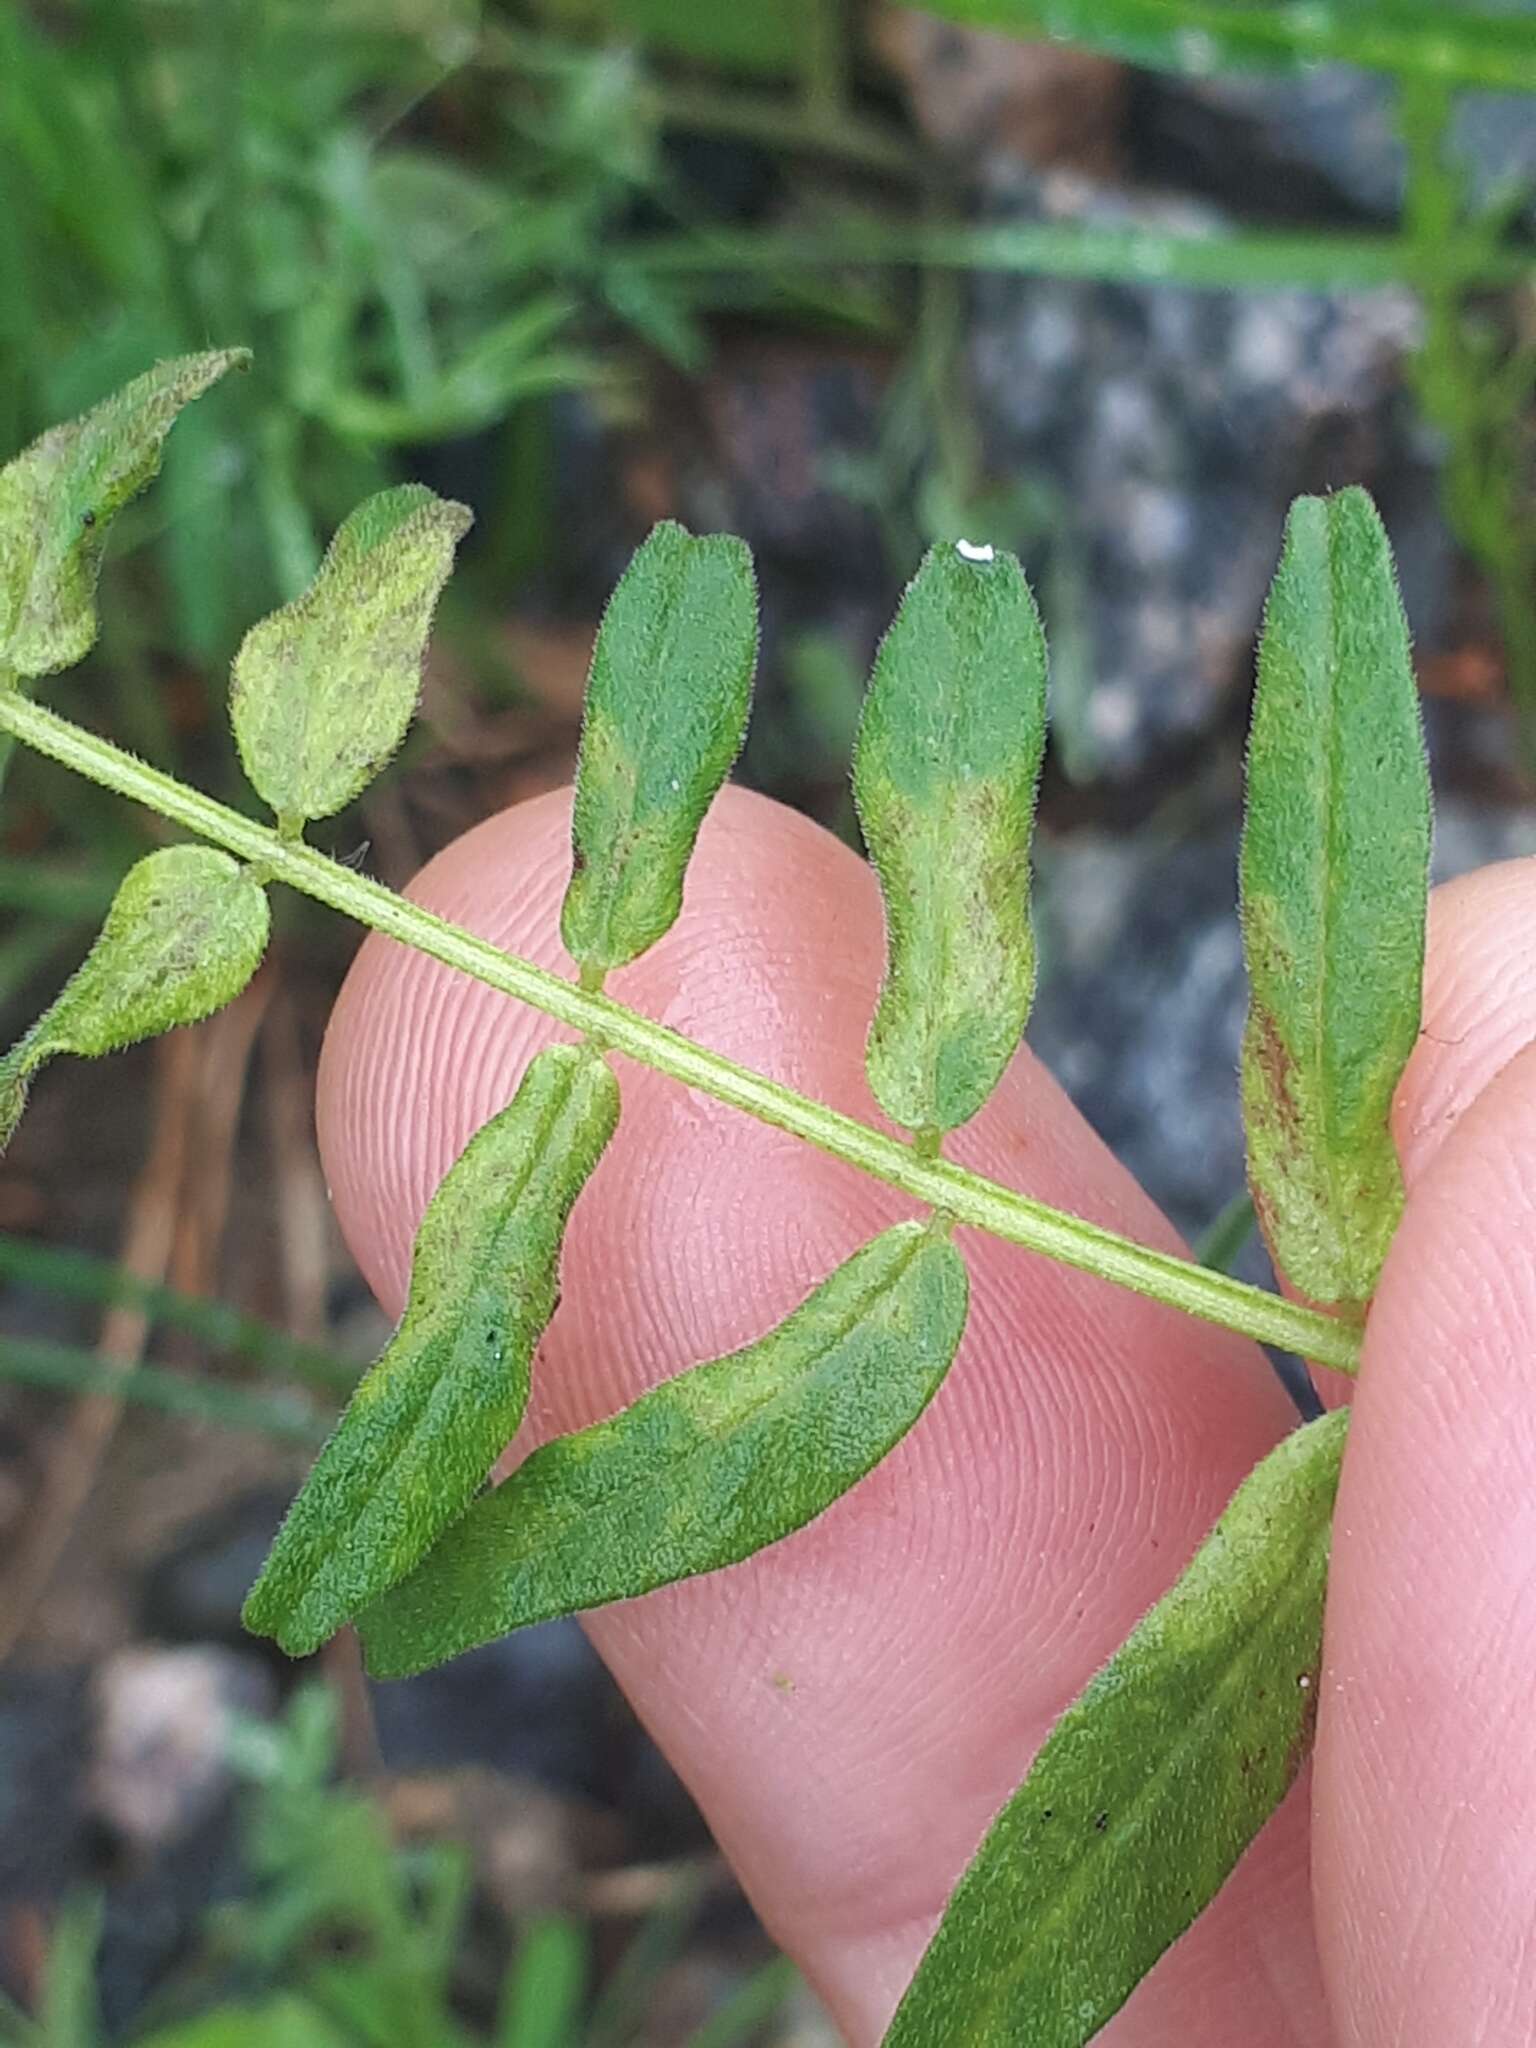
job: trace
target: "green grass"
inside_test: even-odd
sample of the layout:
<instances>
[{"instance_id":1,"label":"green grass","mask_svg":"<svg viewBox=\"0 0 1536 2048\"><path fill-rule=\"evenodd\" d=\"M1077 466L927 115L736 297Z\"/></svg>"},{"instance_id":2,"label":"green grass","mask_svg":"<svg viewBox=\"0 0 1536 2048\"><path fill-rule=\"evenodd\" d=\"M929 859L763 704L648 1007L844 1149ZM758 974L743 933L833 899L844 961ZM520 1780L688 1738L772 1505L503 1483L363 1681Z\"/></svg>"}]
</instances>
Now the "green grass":
<instances>
[{"instance_id":1,"label":"green grass","mask_svg":"<svg viewBox=\"0 0 1536 2048\"><path fill-rule=\"evenodd\" d=\"M689 1940L701 1900L698 1883L685 1876L641 1928L604 1984L599 1982L591 1926L569 1914L536 1917L517 1930L494 1999L477 1996L464 1974L472 1886L467 1852L452 1842L407 1849L396 1844L382 1810L366 1792L335 1780L337 1733L333 1696L323 1685L301 1686L279 1723L244 1722L237 1728L233 1760L245 1784L241 1838L243 1889L239 1899L209 1908L193 1950L155 1995L152 2009L124 2035L110 2036L102 2025L97 1980L104 1908L98 1895L76 1895L55 1918L36 2011L28 2012L0 1997L0 2044L8 2048L199 2048L629 2048L647 2018L662 1978ZM782 2007L796 1980L788 1965L774 1960L748 1976L682 2048L746 2048Z\"/></svg>"}]
</instances>

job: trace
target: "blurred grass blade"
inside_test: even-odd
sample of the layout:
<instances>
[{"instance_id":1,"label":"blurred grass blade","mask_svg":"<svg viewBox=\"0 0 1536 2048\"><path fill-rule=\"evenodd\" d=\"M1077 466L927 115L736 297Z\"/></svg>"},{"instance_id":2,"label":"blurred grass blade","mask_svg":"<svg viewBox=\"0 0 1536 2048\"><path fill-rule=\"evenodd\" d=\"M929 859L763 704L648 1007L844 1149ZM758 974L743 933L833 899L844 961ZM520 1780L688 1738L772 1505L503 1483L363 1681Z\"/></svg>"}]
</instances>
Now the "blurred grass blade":
<instances>
[{"instance_id":1,"label":"blurred grass blade","mask_svg":"<svg viewBox=\"0 0 1536 2048\"><path fill-rule=\"evenodd\" d=\"M741 2048L761 2038L761 2031L786 2003L798 1980L798 1974L787 1958L780 1957L763 1965L690 2037L686 2048Z\"/></svg>"},{"instance_id":2,"label":"blurred grass blade","mask_svg":"<svg viewBox=\"0 0 1536 2048\"><path fill-rule=\"evenodd\" d=\"M76 38L61 38L32 19L30 11L10 0L0 8L0 148L14 152L5 183L7 213L30 197L38 214L26 226L38 241L43 220L75 263L81 257L107 290L114 311L132 302L137 294L163 294L162 240L151 186L125 134L82 63ZM34 337L43 325L34 318Z\"/></svg>"},{"instance_id":3,"label":"blurred grass blade","mask_svg":"<svg viewBox=\"0 0 1536 2048\"><path fill-rule=\"evenodd\" d=\"M0 471L0 664L26 679L66 668L83 659L97 636L95 592L107 531L114 514L150 482L159 469L164 441L180 411L230 369L248 362L248 351L231 348L162 363L82 417L52 429Z\"/></svg>"},{"instance_id":4,"label":"blurred grass blade","mask_svg":"<svg viewBox=\"0 0 1536 2048\"><path fill-rule=\"evenodd\" d=\"M136 2038L136 2048L355 2048L361 2036L341 2027L320 2007L293 1992L283 1991L254 2003L233 2002L219 2005L203 2015Z\"/></svg>"},{"instance_id":5,"label":"blurred grass blade","mask_svg":"<svg viewBox=\"0 0 1536 2048\"><path fill-rule=\"evenodd\" d=\"M15 925L0 941L0 1012L28 995L41 971L74 936L71 926L31 917Z\"/></svg>"},{"instance_id":6,"label":"blurred grass blade","mask_svg":"<svg viewBox=\"0 0 1536 2048\"><path fill-rule=\"evenodd\" d=\"M832 1275L783 1323L753 1345L669 1380L608 1421L545 1445L453 1527L413 1574L359 1618L369 1669L377 1676L404 1676L532 1622L640 1595L664 1584L738 1562L811 1521L872 1469L915 1423L945 1375L965 1327L966 1268L953 1246L916 1223L897 1226L866 1246Z\"/></svg>"},{"instance_id":7,"label":"blurred grass blade","mask_svg":"<svg viewBox=\"0 0 1536 2048\"><path fill-rule=\"evenodd\" d=\"M97 1988L97 1971L105 1914L104 1900L98 1892L76 1894L61 1905L53 1922L40 2002L40 2035L49 2048L93 2048L103 2037Z\"/></svg>"},{"instance_id":8,"label":"blurred grass blade","mask_svg":"<svg viewBox=\"0 0 1536 2048\"><path fill-rule=\"evenodd\" d=\"M1536 24L1526 12L1482 10L1441 0L1367 0L1367 4L1311 4L1304 0L1158 0L923 0L928 12L1030 38L1070 40L1149 67L1206 75L1218 69L1346 63L1399 76L1427 75L1453 86L1536 92Z\"/></svg>"},{"instance_id":9,"label":"blurred grass blade","mask_svg":"<svg viewBox=\"0 0 1536 2048\"><path fill-rule=\"evenodd\" d=\"M1231 1273L1256 1228L1256 1213L1251 1193L1245 1188L1229 1200L1200 1237L1194 1250L1197 1262L1216 1271Z\"/></svg>"},{"instance_id":10,"label":"blurred grass blade","mask_svg":"<svg viewBox=\"0 0 1536 2048\"><path fill-rule=\"evenodd\" d=\"M827 226L702 231L657 238L646 247L646 270L651 277L709 277L714 289L741 292L744 279L760 276L777 284L780 300L789 280L816 270L892 266L1132 283L1143 290L1149 282L1220 291L1352 291L1421 281L1424 258L1402 233L1346 233L1333 230L1168 229L1049 221L977 226L894 222L870 216ZM1530 251L1514 245L1479 251L1462 274L1467 283L1519 285L1528 282L1533 268Z\"/></svg>"},{"instance_id":11,"label":"blurred grass blade","mask_svg":"<svg viewBox=\"0 0 1536 2048\"><path fill-rule=\"evenodd\" d=\"M645 2011L654 2003L658 1981L684 1952L691 1923L699 1911L706 1892L705 1872L697 1865L682 1867L628 1944L596 2000L585 2034L581 2036L581 2048L627 2048L633 2039L636 2014Z\"/></svg>"},{"instance_id":12,"label":"blurred grass blade","mask_svg":"<svg viewBox=\"0 0 1536 2048\"><path fill-rule=\"evenodd\" d=\"M179 1417L295 1443L315 1445L324 1437L325 1427L304 1401L265 1395L150 1366L126 1370L114 1360L72 1346L0 1334L0 1381L71 1394L102 1392Z\"/></svg>"},{"instance_id":13,"label":"blurred grass blade","mask_svg":"<svg viewBox=\"0 0 1536 2048\"><path fill-rule=\"evenodd\" d=\"M119 874L107 868L73 869L42 864L39 860L0 855L0 908L21 910L64 923L97 920L106 912L116 891Z\"/></svg>"},{"instance_id":14,"label":"blurred grass blade","mask_svg":"<svg viewBox=\"0 0 1536 2048\"><path fill-rule=\"evenodd\" d=\"M932 548L912 582L878 653L854 752L853 795L886 906L887 970L869 1040L867 1068L874 1095L891 1119L917 1131L945 1131L965 1122L983 1105L1019 1045L1035 987L1035 952L1029 905L1029 850L1046 719L1046 648L1035 605L1016 557L963 543Z\"/></svg>"},{"instance_id":15,"label":"blurred grass blade","mask_svg":"<svg viewBox=\"0 0 1536 2048\"><path fill-rule=\"evenodd\" d=\"M562 907L561 930L566 948L590 979L637 957L669 930L681 907L684 876L706 810L731 768L744 738L757 650L757 595L750 554L744 542L724 534L696 538L671 521L658 525L635 555L612 595L598 634L588 682L573 809L573 875Z\"/></svg>"},{"instance_id":16,"label":"blurred grass blade","mask_svg":"<svg viewBox=\"0 0 1536 2048\"><path fill-rule=\"evenodd\" d=\"M589 1047L556 1046L534 1058L512 1103L473 1137L430 1203L416 1239L409 1297L400 1328L358 1389L285 1521L243 1613L246 1627L275 1638L290 1655L306 1655L415 1566L447 1527L460 1517L520 1424L528 1396L532 1353L557 1304L559 1256L567 1217L618 1122L618 1086L602 1057Z\"/></svg>"},{"instance_id":17,"label":"blurred grass blade","mask_svg":"<svg viewBox=\"0 0 1536 2048\"><path fill-rule=\"evenodd\" d=\"M547 1915L530 1922L522 1931L502 1991L495 2033L495 2048L571 2048L578 2041L590 1963L586 1931L578 1920L562 1915Z\"/></svg>"},{"instance_id":18,"label":"blurred grass blade","mask_svg":"<svg viewBox=\"0 0 1536 2048\"><path fill-rule=\"evenodd\" d=\"M59 1053L100 1056L206 1017L233 1000L253 978L265 951L270 921L266 895L249 870L224 853L198 846L177 846L149 854L127 873L88 957L42 1017L0 1061L0 1149L7 1143L23 1110L30 1081L40 1066Z\"/></svg>"},{"instance_id":19,"label":"blurred grass blade","mask_svg":"<svg viewBox=\"0 0 1536 2048\"><path fill-rule=\"evenodd\" d=\"M287 829L335 813L360 793L399 747L415 710L432 614L471 516L466 508L413 484L380 492L357 507L337 532L313 584L297 599L250 630L235 659L229 709L241 760L254 787Z\"/></svg>"},{"instance_id":20,"label":"blurred grass blade","mask_svg":"<svg viewBox=\"0 0 1536 2048\"><path fill-rule=\"evenodd\" d=\"M1295 1431L1250 1474L1186 1572L1055 1725L1024 1783L998 1816L958 1886L885 2039L884 2047L1080 2048L1098 2033L1160 1956L1208 1904L1290 1785L1308 1750L1315 1711L1332 1510L1348 1422L1346 1409Z\"/></svg>"},{"instance_id":21,"label":"blurred grass blade","mask_svg":"<svg viewBox=\"0 0 1536 2048\"><path fill-rule=\"evenodd\" d=\"M151 1322L185 1332L213 1350L240 1358L274 1375L285 1375L333 1392L350 1392L358 1377L358 1367L336 1354L302 1342L222 1301L200 1298L145 1280L110 1260L0 1231L0 1281L17 1288L105 1306L124 1305L140 1310Z\"/></svg>"},{"instance_id":22,"label":"blurred grass blade","mask_svg":"<svg viewBox=\"0 0 1536 2048\"><path fill-rule=\"evenodd\" d=\"M1265 616L1251 733L1241 865L1243 934L1252 992L1241 1067L1250 1184L1271 1253L1291 1284L1314 1303L1357 1308L1369 1299L1401 1209L1403 1186L1388 1121L1393 1095L1419 1029L1431 829L1430 787L1407 632L1385 532L1367 493L1354 487L1326 499L1301 498L1293 507Z\"/></svg>"}]
</instances>

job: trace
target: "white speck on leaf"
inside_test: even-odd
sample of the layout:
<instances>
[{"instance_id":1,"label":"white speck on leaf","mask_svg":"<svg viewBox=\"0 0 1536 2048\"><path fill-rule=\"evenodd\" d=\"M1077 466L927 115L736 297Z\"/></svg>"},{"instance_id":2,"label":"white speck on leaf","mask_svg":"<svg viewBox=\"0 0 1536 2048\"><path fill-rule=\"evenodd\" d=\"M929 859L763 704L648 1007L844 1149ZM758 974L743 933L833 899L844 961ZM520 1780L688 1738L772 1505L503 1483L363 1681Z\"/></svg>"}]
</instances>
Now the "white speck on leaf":
<instances>
[{"instance_id":1,"label":"white speck on leaf","mask_svg":"<svg viewBox=\"0 0 1536 2048\"><path fill-rule=\"evenodd\" d=\"M964 539L958 539L955 544L957 553L965 560L978 563L992 563L995 559L995 548L990 544L977 544Z\"/></svg>"}]
</instances>

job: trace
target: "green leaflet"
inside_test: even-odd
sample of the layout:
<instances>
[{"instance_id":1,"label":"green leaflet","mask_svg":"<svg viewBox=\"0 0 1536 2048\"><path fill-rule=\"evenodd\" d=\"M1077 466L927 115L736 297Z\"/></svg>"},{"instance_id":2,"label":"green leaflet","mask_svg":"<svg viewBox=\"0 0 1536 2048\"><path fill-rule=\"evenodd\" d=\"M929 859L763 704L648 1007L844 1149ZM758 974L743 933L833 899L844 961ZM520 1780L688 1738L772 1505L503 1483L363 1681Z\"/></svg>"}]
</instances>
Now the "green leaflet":
<instances>
[{"instance_id":1,"label":"green leaflet","mask_svg":"<svg viewBox=\"0 0 1536 2048\"><path fill-rule=\"evenodd\" d=\"M467 508L412 483L380 492L359 505L338 529L313 583L301 596L251 629L234 660L230 699L231 719L240 756L253 786L288 828L333 814L357 796L399 747L416 707L425 648L437 599L452 569L455 548L473 521Z\"/></svg>"},{"instance_id":2,"label":"green leaflet","mask_svg":"<svg viewBox=\"0 0 1536 2048\"><path fill-rule=\"evenodd\" d=\"M664 522L641 545L612 595L599 631L588 682L573 809L573 873L560 916L563 943L589 978L636 958L670 929L681 908L684 875L704 815L740 750L746 727L757 646L757 598L750 553L744 542L725 534L695 538L674 522Z\"/></svg>"},{"instance_id":3,"label":"green leaflet","mask_svg":"<svg viewBox=\"0 0 1536 2048\"><path fill-rule=\"evenodd\" d=\"M1385 533L1367 493L1354 487L1329 498L1296 500L1266 611L1252 724L1241 869L1244 941L1252 992L1241 1065L1251 1191L1272 1252L1292 1285L1319 1305L1358 1306L1369 1300L1400 1212L1403 1186L1388 1123L1392 1097L1419 1029L1431 827L1431 797L1407 634Z\"/></svg>"},{"instance_id":4,"label":"green leaflet","mask_svg":"<svg viewBox=\"0 0 1536 2048\"><path fill-rule=\"evenodd\" d=\"M512 1103L474 1136L433 1197L417 1234L408 1303L395 1337L360 1384L285 1521L242 1615L249 1630L273 1636L290 1655L307 1654L416 1565L445 1529L461 1516L520 1423L528 1396L532 1354L557 1304L559 1256L568 1215L618 1123L619 1087L601 1055L589 1047L556 1046L535 1056Z\"/></svg>"},{"instance_id":5,"label":"green leaflet","mask_svg":"<svg viewBox=\"0 0 1536 2048\"><path fill-rule=\"evenodd\" d=\"M75 665L89 651L98 633L94 594L111 517L151 481L159 469L163 444L180 410L232 368L248 364L249 351L235 348L164 361L83 416L49 430L0 471L0 665L27 679Z\"/></svg>"},{"instance_id":6,"label":"green leaflet","mask_svg":"<svg viewBox=\"0 0 1536 2048\"><path fill-rule=\"evenodd\" d=\"M1029 846L1045 730L1046 647L1031 592L1013 555L959 545L932 548L909 588L878 653L858 735L852 785L864 836L885 897L888 967L870 1037L867 1064L872 1091L890 1118L912 1130L949 1130L967 1121L985 1102L1019 1044L1035 991L1035 954L1029 907Z\"/></svg>"},{"instance_id":7,"label":"green leaflet","mask_svg":"<svg viewBox=\"0 0 1536 2048\"><path fill-rule=\"evenodd\" d=\"M952 1362L965 1323L968 1278L958 1252L919 1224L900 1224L841 1266L773 1332L739 1352L682 1373L606 1422L546 1444L463 1518L406 1581L365 1613L359 1623L369 1668L376 1676L405 1676L534 1621L637 1596L668 1583L738 1562L811 1521L874 1467L918 1419Z\"/></svg>"},{"instance_id":8,"label":"green leaflet","mask_svg":"<svg viewBox=\"0 0 1536 2048\"><path fill-rule=\"evenodd\" d=\"M884 2047L1080 2048L1112 2017L1156 1960L1209 1903L1292 1781L1311 1743L1332 1510L1349 1418L1343 1409L1296 1431L1251 1472L1185 1573L1056 1724L1023 1784L997 1817L955 1892L885 2039Z\"/></svg>"},{"instance_id":9,"label":"green leaflet","mask_svg":"<svg viewBox=\"0 0 1536 2048\"><path fill-rule=\"evenodd\" d=\"M268 940L269 912L265 892L247 869L222 852L195 846L177 846L146 855L125 876L87 958L46 1012L0 1062L0 1148L8 1141L23 1110L31 1076L55 1054L102 1055L204 1018L236 998L257 971Z\"/></svg>"}]
</instances>

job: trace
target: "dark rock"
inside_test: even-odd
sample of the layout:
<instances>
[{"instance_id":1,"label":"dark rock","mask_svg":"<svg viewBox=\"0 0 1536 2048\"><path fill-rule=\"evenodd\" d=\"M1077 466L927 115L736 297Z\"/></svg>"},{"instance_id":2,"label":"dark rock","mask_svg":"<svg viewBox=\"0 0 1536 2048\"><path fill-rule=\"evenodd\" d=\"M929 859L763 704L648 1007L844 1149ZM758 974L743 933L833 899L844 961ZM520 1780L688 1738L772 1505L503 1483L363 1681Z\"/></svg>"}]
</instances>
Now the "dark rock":
<instances>
[{"instance_id":1,"label":"dark rock","mask_svg":"<svg viewBox=\"0 0 1536 2048\"><path fill-rule=\"evenodd\" d=\"M118 2040L205 1934L210 1910L240 1894L245 1882L237 1833L231 1822L231 1802L227 1800L202 1818L171 1852L126 1860L115 1872L105 1894L105 1914L97 1977L104 2027L108 2038Z\"/></svg>"},{"instance_id":2,"label":"dark rock","mask_svg":"<svg viewBox=\"0 0 1536 2048\"><path fill-rule=\"evenodd\" d=\"M1136 102L1141 145L1155 163L1230 204L1254 198L1267 211L1265 195L1282 194L1292 214L1303 205L1313 215L1331 198L1334 208L1386 219L1402 206L1407 156L1398 132L1395 83L1384 77L1331 65L1288 76L1232 72L1201 78L1162 76L1146 80ZM1527 95L1463 94L1451 120L1451 153L1474 203L1488 203L1511 185L1530 187L1536 180L1536 125Z\"/></svg>"},{"instance_id":3,"label":"dark rock","mask_svg":"<svg viewBox=\"0 0 1536 2048\"><path fill-rule=\"evenodd\" d=\"M97 1724L88 1784L92 1814L138 1855L176 1846L219 1810L233 1788L229 1733L236 1718L272 1712L276 1690L266 1665L255 1657L214 1643L170 1648L140 1644L115 1652L96 1669L92 1688Z\"/></svg>"},{"instance_id":4,"label":"dark rock","mask_svg":"<svg viewBox=\"0 0 1536 2048\"><path fill-rule=\"evenodd\" d=\"M10 1671L0 1674L0 1905L55 1899L77 1879L91 1832L84 1801L81 1759L88 1751L90 1714L85 1673L77 1671Z\"/></svg>"},{"instance_id":5,"label":"dark rock","mask_svg":"<svg viewBox=\"0 0 1536 2048\"><path fill-rule=\"evenodd\" d=\"M419 1677L369 1688L384 1764L398 1772L442 1771L480 1764L612 1806L636 1807L646 1844L698 1839L693 1806L651 1744L576 1622L558 1621L522 1631ZM149 1574L142 1605L147 1627L165 1641L236 1645L290 1668L241 1629L239 1612L291 1497L286 1491L260 1490L185 1526L175 1547Z\"/></svg>"},{"instance_id":6,"label":"dark rock","mask_svg":"<svg viewBox=\"0 0 1536 2048\"><path fill-rule=\"evenodd\" d=\"M1247 993L1237 912L1236 774L1230 778L1231 819L1172 839L1155 830L1121 836L1084 831L1049 841L1039 854L1040 991L1029 1031L1030 1042L1095 1128L1190 1239L1197 1239L1244 1182L1244 1154L1237 1073ZM1491 861L1536 852L1536 813L1442 793L1437 802L1434 878L1439 882Z\"/></svg>"},{"instance_id":7,"label":"dark rock","mask_svg":"<svg viewBox=\"0 0 1536 2048\"><path fill-rule=\"evenodd\" d=\"M402 1773L439 1771L481 1765L623 1813L629 1854L668 1855L708 1839L693 1802L643 1729L577 1623L569 1618L528 1628L417 1677L370 1687L379 1744L387 1768Z\"/></svg>"},{"instance_id":8,"label":"dark rock","mask_svg":"<svg viewBox=\"0 0 1536 2048\"><path fill-rule=\"evenodd\" d=\"M1524 764L1518 713L1508 701L1459 701L1442 697L1426 697L1424 704L1426 736L1437 787L1444 798L1451 793L1472 812L1486 812L1490 819L1519 818L1521 803L1529 800L1532 782Z\"/></svg>"},{"instance_id":9,"label":"dark rock","mask_svg":"<svg viewBox=\"0 0 1536 2048\"><path fill-rule=\"evenodd\" d=\"M1237 916L1235 823L1172 840L1151 832L1122 837L1082 832L1041 847L1039 861L1040 992L1030 1026L1030 1042L1101 1136L1189 1237L1198 1236L1244 1183L1244 1159L1236 1071L1247 996Z\"/></svg>"},{"instance_id":10,"label":"dark rock","mask_svg":"<svg viewBox=\"0 0 1536 2048\"><path fill-rule=\"evenodd\" d=\"M875 442L890 364L871 348L735 335L722 343L700 387L679 398L674 449L684 515L702 527L717 526L743 536L767 570L794 577L804 592L838 594L854 583L882 582L890 576L877 517L837 482L842 468L867 458Z\"/></svg>"},{"instance_id":11,"label":"dark rock","mask_svg":"<svg viewBox=\"0 0 1536 2048\"><path fill-rule=\"evenodd\" d=\"M1055 650L1057 742L1073 774L1125 780L1190 747L1235 706L1291 497L1357 480L1371 484L1414 562L1413 607L1421 636L1436 631L1449 559L1434 510L1433 469L1399 382L1399 361L1416 336L1417 308L1406 291L1340 294L1198 290L1166 282L1116 283L990 276L975 284L972 352L985 445L994 470L1030 478L1042 496L1040 531L1022 549L1039 588ZM1009 171L994 185L994 217L1212 233L1220 217L1193 204L1124 199L1078 179Z\"/></svg>"},{"instance_id":12,"label":"dark rock","mask_svg":"<svg viewBox=\"0 0 1536 2048\"><path fill-rule=\"evenodd\" d=\"M603 1730L613 1683L575 1622L555 1622L524 1630L414 1678L370 1687L379 1742L385 1765L394 1772L420 1772L478 1763L594 1797L602 1794L594 1752Z\"/></svg>"}]
</instances>

